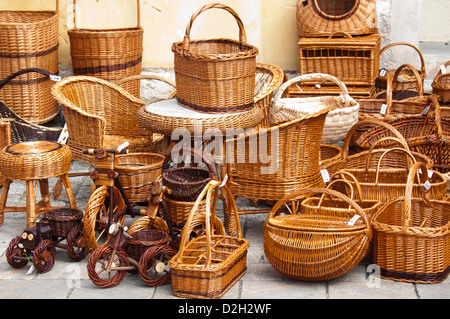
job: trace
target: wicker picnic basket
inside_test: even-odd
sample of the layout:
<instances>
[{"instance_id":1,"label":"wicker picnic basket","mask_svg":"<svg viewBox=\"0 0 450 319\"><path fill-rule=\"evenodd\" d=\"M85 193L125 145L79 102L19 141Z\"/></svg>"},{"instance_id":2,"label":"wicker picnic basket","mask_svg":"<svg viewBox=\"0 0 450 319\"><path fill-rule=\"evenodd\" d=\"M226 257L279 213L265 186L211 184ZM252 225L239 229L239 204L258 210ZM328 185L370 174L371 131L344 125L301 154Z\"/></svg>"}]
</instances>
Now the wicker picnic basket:
<instances>
[{"instance_id":1,"label":"wicker picnic basket","mask_svg":"<svg viewBox=\"0 0 450 319\"><path fill-rule=\"evenodd\" d=\"M361 36L352 36L343 32L338 32L328 37L303 37L298 40L299 56L299 71L300 75L312 73L322 73L331 75L336 77L348 86L373 86L375 80L378 74L381 38L381 34L373 34Z\"/></svg>"},{"instance_id":2,"label":"wicker picnic basket","mask_svg":"<svg viewBox=\"0 0 450 319\"><path fill-rule=\"evenodd\" d=\"M321 109L328 107L334 107L327 115L323 130L322 143L333 143L344 139L348 131L358 120L359 104L348 95L345 84L333 76L325 74L309 74L296 77L282 84L276 92L270 109L269 120L272 124L283 121L289 120L319 111ZM342 92L340 96L331 96L300 98L282 98L284 91L293 84L305 81L319 80L321 79L327 79L339 86Z\"/></svg>"},{"instance_id":3,"label":"wicker picnic basket","mask_svg":"<svg viewBox=\"0 0 450 319\"><path fill-rule=\"evenodd\" d=\"M56 208L46 211L43 216L43 220L47 220L52 232L52 236L63 237L67 237L70 231L76 226L80 224L83 217L83 212L79 209L67 207L61 208Z\"/></svg>"},{"instance_id":4,"label":"wicker picnic basket","mask_svg":"<svg viewBox=\"0 0 450 319\"><path fill-rule=\"evenodd\" d=\"M431 107L426 116L422 115L411 116L391 120L387 122L392 126L404 137L408 144L409 148L413 151L429 156L434 162L433 169L437 170L441 172L446 172L450 171L450 119L442 119L440 104L435 96L430 96ZM393 134L383 127L377 126L371 128L359 136L355 143L359 149L367 149L375 142L382 138Z\"/></svg>"},{"instance_id":5,"label":"wicker picnic basket","mask_svg":"<svg viewBox=\"0 0 450 319\"><path fill-rule=\"evenodd\" d=\"M172 293L179 297L216 299L221 297L245 274L247 250L250 243L243 237L235 202L230 191L226 185L222 187L228 204L236 221L238 231L236 237L216 234L210 220L214 220L218 194L221 187L220 182L212 180L203 190L197 199L184 228L189 229L197 208L201 201L205 199L207 204L205 215L205 235L201 235L190 241L185 232L181 239L179 251L168 263L172 272Z\"/></svg>"},{"instance_id":6,"label":"wicker picnic basket","mask_svg":"<svg viewBox=\"0 0 450 319\"><path fill-rule=\"evenodd\" d=\"M74 75L85 75L92 76L106 80L113 83L129 76L141 74L142 70L143 36L143 29L140 25L140 0L137 0L137 27L109 29L97 29L79 28L77 24L76 4L76 0L74 0L73 12L74 22L74 27L68 31L70 43L70 51ZM123 85L123 88L135 96L139 98L140 94L140 86L138 82L131 81Z\"/></svg>"},{"instance_id":7,"label":"wicker picnic basket","mask_svg":"<svg viewBox=\"0 0 450 319\"><path fill-rule=\"evenodd\" d=\"M450 61L448 61L444 64L443 64L433 80L432 85L431 83L433 93L438 95L441 99L442 116L445 118L450 119L450 71L448 74L446 70L450 64ZM445 70L445 72L442 71Z\"/></svg>"},{"instance_id":8,"label":"wicker picnic basket","mask_svg":"<svg viewBox=\"0 0 450 319\"><path fill-rule=\"evenodd\" d=\"M154 153L130 153L115 156L115 170L118 174L118 178L123 189L129 201L133 203L144 202L148 201L153 183L162 174L162 168L165 157L162 155Z\"/></svg>"},{"instance_id":9,"label":"wicker picnic basket","mask_svg":"<svg viewBox=\"0 0 450 319\"><path fill-rule=\"evenodd\" d=\"M417 52L421 64L420 68L417 68L423 86L423 81L426 77L426 67L424 58L422 53L419 48L412 44L407 42L396 42L388 45L382 48L380 52L379 57L381 60L382 54L386 52L390 48L398 46L405 46L409 47L413 49ZM412 87L416 87L417 80L415 74L411 72L413 70L411 69L404 69L399 75L399 83L397 83L398 88L402 90L407 89ZM387 74L393 74L396 70L396 68L390 69L381 68L377 77L375 81L375 86L378 90L382 90L386 89L387 85Z\"/></svg>"},{"instance_id":10,"label":"wicker picnic basket","mask_svg":"<svg viewBox=\"0 0 450 319\"><path fill-rule=\"evenodd\" d=\"M255 79L257 48L246 43L246 35L243 23L237 13L229 7L218 3L203 6L193 14L187 26L184 41L173 43L172 48L174 55L174 66L178 103L188 108L205 113L232 113L251 109L254 104ZM215 8L225 10L234 17L239 27L239 41L228 39L216 39L191 41L190 37L191 27L198 15L207 10Z\"/></svg>"},{"instance_id":11,"label":"wicker picnic basket","mask_svg":"<svg viewBox=\"0 0 450 319\"><path fill-rule=\"evenodd\" d=\"M58 74L59 17L59 1L56 1L56 11L16 11L0 10L0 78L4 78L23 69L36 68L44 69L53 74ZM43 76L36 72L28 72L20 75L17 79L8 81L0 92L0 99L21 117L36 124L41 124L49 121L55 117L59 111L58 103L51 96L50 92L53 82L48 80L48 76Z\"/></svg>"},{"instance_id":12,"label":"wicker picnic basket","mask_svg":"<svg viewBox=\"0 0 450 319\"><path fill-rule=\"evenodd\" d=\"M377 33L377 21L376 0L313 0L307 1L301 0L297 0L297 9L296 13L297 29L297 33L298 37L317 37L330 35L337 31L343 31L355 35Z\"/></svg>"},{"instance_id":13,"label":"wicker picnic basket","mask_svg":"<svg viewBox=\"0 0 450 319\"><path fill-rule=\"evenodd\" d=\"M372 237L372 232L370 228L370 221L362 208L346 195L334 190L323 188L300 188L276 203L268 215L264 225L264 251L268 260L275 269L287 277L305 281L322 281L336 278L348 272L361 262L368 252ZM284 205L293 200L300 200L317 194L325 194L344 202L353 209L349 216L340 216L334 213L332 207L329 211L307 212L300 211L282 215Z\"/></svg>"},{"instance_id":14,"label":"wicker picnic basket","mask_svg":"<svg viewBox=\"0 0 450 319\"><path fill-rule=\"evenodd\" d=\"M412 191L415 178L419 171L420 184L425 188L428 178L425 167L420 163L416 163L410 170L406 185L405 196L393 199L386 203L373 218L372 225L374 232L374 263L380 267L381 277L394 280L418 283L435 283L443 281L448 275L450 270L450 256L449 252L450 242L450 200L428 200L424 191L418 196L414 196Z\"/></svg>"}]
</instances>

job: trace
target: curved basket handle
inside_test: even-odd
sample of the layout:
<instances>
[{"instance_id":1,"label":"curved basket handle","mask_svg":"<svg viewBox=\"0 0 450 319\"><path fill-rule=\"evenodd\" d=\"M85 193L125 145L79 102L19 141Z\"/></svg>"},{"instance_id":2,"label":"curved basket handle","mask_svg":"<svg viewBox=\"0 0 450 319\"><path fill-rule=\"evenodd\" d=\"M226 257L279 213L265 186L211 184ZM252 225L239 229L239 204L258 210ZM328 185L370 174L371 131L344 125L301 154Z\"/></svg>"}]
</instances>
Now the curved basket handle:
<instances>
[{"instance_id":1,"label":"curved basket handle","mask_svg":"<svg viewBox=\"0 0 450 319\"><path fill-rule=\"evenodd\" d=\"M348 38L352 38L352 36L348 33L344 31L336 31L334 32L328 37L329 39L334 37L337 36L344 36Z\"/></svg>"},{"instance_id":2,"label":"curved basket handle","mask_svg":"<svg viewBox=\"0 0 450 319\"><path fill-rule=\"evenodd\" d=\"M426 78L425 60L422 53L418 47L410 43L406 42L396 42L388 45L381 49L379 55L381 58L382 53L392 47L402 45L408 46L412 48L418 53L421 63L421 70L423 79Z\"/></svg>"},{"instance_id":3,"label":"curved basket handle","mask_svg":"<svg viewBox=\"0 0 450 319\"><path fill-rule=\"evenodd\" d=\"M74 29L77 29L76 14L76 0L73 0L73 17ZM137 0L137 25L139 28L140 24L140 0Z\"/></svg>"},{"instance_id":4,"label":"curved basket handle","mask_svg":"<svg viewBox=\"0 0 450 319\"><path fill-rule=\"evenodd\" d=\"M14 78L23 74L28 73L34 72L39 73L44 75L48 78L50 79L50 75L55 75L49 71L43 69L37 68L26 68L28 69L23 69L13 73L2 80L0 82L0 90L10 81Z\"/></svg>"},{"instance_id":5,"label":"curved basket handle","mask_svg":"<svg viewBox=\"0 0 450 319\"><path fill-rule=\"evenodd\" d=\"M373 154L373 150L375 149L377 145L385 141L389 141L388 140L397 142L406 150L410 152L410 149L407 143L404 139L402 140L399 139L395 137L391 137L387 136L389 137L384 137L378 140L374 143L371 146L368 151L368 153L366 165L366 170L369 170L370 163L372 154ZM409 157L408 159L408 164L410 167L411 163L409 161Z\"/></svg>"},{"instance_id":6,"label":"curved basket handle","mask_svg":"<svg viewBox=\"0 0 450 319\"><path fill-rule=\"evenodd\" d=\"M391 149L387 149L380 157L378 161L376 175L375 185L379 184L378 183L379 175L380 170L381 162L384 156L388 153L394 151L399 151L404 152L411 160L413 165L414 163L415 165L416 161L414 157L411 153L411 152L405 149L401 148L389 148Z\"/></svg>"},{"instance_id":7,"label":"curved basket handle","mask_svg":"<svg viewBox=\"0 0 450 319\"><path fill-rule=\"evenodd\" d=\"M416 68L409 64L404 64L397 68L392 76L389 74L387 77L386 101L387 105L386 118L391 112L393 101L393 92L396 91L398 77L403 69L410 69L414 75L416 81L418 93L418 97L423 97L424 94L423 83L419 74Z\"/></svg>"},{"instance_id":8,"label":"curved basket handle","mask_svg":"<svg viewBox=\"0 0 450 319\"><path fill-rule=\"evenodd\" d=\"M201 157L202 161L205 163L208 168L209 172L209 178L214 178L215 174L214 169L211 162L203 155L203 153L193 148L185 147L180 147L178 148L174 148L166 157L163 164L163 170L164 170L168 169L168 165L169 163L172 159L172 153L177 154L181 151L185 152L189 152L200 157Z\"/></svg>"},{"instance_id":9,"label":"curved basket handle","mask_svg":"<svg viewBox=\"0 0 450 319\"><path fill-rule=\"evenodd\" d=\"M339 175L340 177L341 178L335 180L349 181L345 177L345 175L351 178L355 184L359 200L362 201L364 200L362 195L363 195L362 189L358 180L353 174L344 169L332 174L331 179L332 179ZM354 199L353 197L350 198Z\"/></svg>"},{"instance_id":10,"label":"curved basket handle","mask_svg":"<svg viewBox=\"0 0 450 319\"><path fill-rule=\"evenodd\" d=\"M283 83L278 89L274 97L273 96L272 107L276 110L282 107L280 100L282 97L285 90L292 85L303 81L320 80L327 80L332 82L340 88L342 92L341 94L343 98L343 102L346 107L350 105L351 98L348 92L346 85L337 78L333 76L328 74L318 73L307 74L298 76L291 79Z\"/></svg>"},{"instance_id":11,"label":"curved basket handle","mask_svg":"<svg viewBox=\"0 0 450 319\"><path fill-rule=\"evenodd\" d=\"M212 3L214 4L209 4L202 7L195 12L192 16L186 28L185 34L183 42L183 49L190 51L190 34L192 26L194 21L198 16L198 15L207 10L215 8L224 10L230 13L235 19L238 25L239 29L239 41L242 45L247 42L246 35L244 25L241 19L237 13L231 8L225 5L218 3Z\"/></svg>"}]
</instances>

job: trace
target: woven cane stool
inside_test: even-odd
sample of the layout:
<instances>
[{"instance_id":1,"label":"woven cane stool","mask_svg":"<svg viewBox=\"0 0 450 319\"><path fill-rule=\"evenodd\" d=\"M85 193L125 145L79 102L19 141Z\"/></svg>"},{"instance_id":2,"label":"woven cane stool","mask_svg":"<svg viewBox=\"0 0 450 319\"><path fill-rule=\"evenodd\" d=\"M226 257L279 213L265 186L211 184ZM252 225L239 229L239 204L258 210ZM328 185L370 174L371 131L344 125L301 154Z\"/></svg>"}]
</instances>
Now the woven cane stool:
<instances>
[{"instance_id":1,"label":"woven cane stool","mask_svg":"<svg viewBox=\"0 0 450 319\"><path fill-rule=\"evenodd\" d=\"M71 208L76 208L75 198L69 181L68 174L72 158L71 152L68 146L50 141L34 141L11 144L5 147L0 151L0 170L4 178L4 182L0 197L0 225L4 224L4 212L9 212L26 211L27 228L33 227L38 216L48 210L57 207L52 207L50 201L48 178L55 177L61 177L66 190ZM6 207L6 203L11 181L26 181L26 207ZM36 189L33 184L39 182L41 197L40 203L36 203Z\"/></svg>"}]
</instances>

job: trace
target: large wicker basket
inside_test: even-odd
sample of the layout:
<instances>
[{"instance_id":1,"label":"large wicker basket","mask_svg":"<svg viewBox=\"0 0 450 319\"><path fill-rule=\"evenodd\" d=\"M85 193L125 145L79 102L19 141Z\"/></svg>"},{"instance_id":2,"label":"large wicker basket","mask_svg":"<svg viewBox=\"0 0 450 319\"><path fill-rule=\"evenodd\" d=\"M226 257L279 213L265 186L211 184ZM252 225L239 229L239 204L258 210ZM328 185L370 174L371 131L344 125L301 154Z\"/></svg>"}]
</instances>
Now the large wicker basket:
<instances>
[{"instance_id":1,"label":"large wicker basket","mask_svg":"<svg viewBox=\"0 0 450 319\"><path fill-rule=\"evenodd\" d=\"M334 279L346 273L358 265L368 253L372 237L370 222L362 208L347 196L337 191L329 189L305 189L301 188L276 203L267 217L264 227L264 251L267 258L274 268L287 277L305 281L320 281ZM284 215L280 214L284 205L292 200L297 200L317 194L325 194L344 202L354 210L349 216L342 216L332 213L332 208L328 211L320 211L320 213L303 213L302 211Z\"/></svg>"},{"instance_id":2,"label":"large wicker basket","mask_svg":"<svg viewBox=\"0 0 450 319\"><path fill-rule=\"evenodd\" d=\"M184 41L174 43L171 48L174 53L174 66L178 103L186 107L200 112L211 113L232 113L247 110L253 107L255 86L256 58L259 49L246 43L246 35L243 23L237 13L231 7L216 3L203 6L193 14L187 26ZM213 8L222 9L233 15L239 27L239 41L224 39L201 40L191 41L190 36L191 28L194 21L200 13Z\"/></svg>"},{"instance_id":3,"label":"large wicker basket","mask_svg":"<svg viewBox=\"0 0 450 319\"><path fill-rule=\"evenodd\" d=\"M143 36L143 29L140 25L140 0L137 0L137 27L110 29L97 29L79 28L77 25L76 5L76 0L74 0L74 9L73 13L74 21L74 28L68 31L70 43L70 51L74 75L85 75L92 76L106 80L113 83L129 76L141 74L142 70ZM123 85L124 89L139 98L140 94L140 87L139 82L132 81Z\"/></svg>"},{"instance_id":4,"label":"large wicker basket","mask_svg":"<svg viewBox=\"0 0 450 319\"><path fill-rule=\"evenodd\" d=\"M0 78L4 78L23 69L36 68L44 69L54 74L58 73L59 18L59 1L56 1L56 11L14 11L0 10L0 62ZM50 92L53 84L46 76L34 72L20 75L17 79L8 82L0 92L0 99L22 118L36 124L48 122L58 114L59 110L58 104L52 97Z\"/></svg>"},{"instance_id":5,"label":"large wicker basket","mask_svg":"<svg viewBox=\"0 0 450 319\"><path fill-rule=\"evenodd\" d=\"M189 241L189 236L182 236L179 252L167 263L171 267L172 275L172 293L176 296L180 297L217 299L221 297L245 274L247 250L250 243L243 237L236 206L231 193L225 185L224 192L236 220L238 231L237 237L215 234L211 220L215 219L215 207L221 183L217 181L211 181L203 190L192 209L185 228L189 229L197 208L202 200L206 199L207 206L205 214L205 227L206 234ZM211 207L211 200L214 205Z\"/></svg>"},{"instance_id":6,"label":"large wicker basket","mask_svg":"<svg viewBox=\"0 0 450 319\"><path fill-rule=\"evenodd\" d=\"M424 186L428 178L426 168L420 163L416 163L410 171L404 197L394 198L384 205L374 217L372 224L374 232L374 263L381 268L381 277L393 280L420 283L434 283L443 281L448 275L450 270L450 202L441 200L428 200L423 193L418 197L413 195L412 190L415 176L421 169L420 182Z\"/></svg>"},{"instance_id":7,"label":"large wicker basket","mask_svg":"<svg viewBox=\"0 0 450 319\"><path fill-rule=\"evenodd\" d=\"M269 119L272 124L283 121L292 120L292 119L316 112L327 107L334 107L334 109L330 110L327 115L323 130L322 143L332 143L340 141L344 139L348 131L358 120L359 105L347 92L345 84L333 76L325 74L309 74L296 77L282 84L275 95L270 110ZM331 96L300 98L282 98L283 93L287 88L295 83L317 80L326 79L334 82L341 90L341 96Z\"/></svg>"},{"instance_id":8,"label":"large wicker basket","mask_svg":"<svg viewBox=\"0 0 450 319\"><path fill-rule=\"evenodd\" d=\"M343 31L353 35L369 34L377 32L377 21L376 0L310 0L312 1L297 0L297 9L296 13L297 23L297 33L298 37L312 37L327 36L338 31Z\"/></svg>"}]
</instances>

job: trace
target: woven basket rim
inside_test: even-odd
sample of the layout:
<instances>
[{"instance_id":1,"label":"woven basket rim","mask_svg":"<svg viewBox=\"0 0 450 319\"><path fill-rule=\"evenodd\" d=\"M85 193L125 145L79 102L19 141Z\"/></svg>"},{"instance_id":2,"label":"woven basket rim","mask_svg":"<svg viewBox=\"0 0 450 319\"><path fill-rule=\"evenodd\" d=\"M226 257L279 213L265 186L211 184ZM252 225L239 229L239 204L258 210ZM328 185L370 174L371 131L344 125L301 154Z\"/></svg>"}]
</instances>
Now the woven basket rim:
<instances>
[{"instance_id":1,"label":"woven basket rim","mask_svg":"<svg viewBox=\"0 0 450 319\"><path fill-rule=\"evenodd\" d=\"M76 208L72 208L68 207L66 208L62 208L52 209L48 211L44 214L44 218L51 221L72 221L81 220L83 217L83 212ZM65 212L63 213L69 212L74 214L70 215L68 215L58 216L60 215L56 214L60 212Z\"/></svg>"},{"instance_id":2,"label":"woven basket rim","mask_svg":"<svg viewBox=\"0 0 450 319\"><path fill-rule=\"evenodd\" d=\"M155 153L131 153L129 154L125 154L119 155L115 157L115 167L119 169L121 169L133 171L140 170L148 168L157 168L162 167L165 157L164 155ZM130 164L144 164L141 166L131 166L125 165L122 163L120 163L120 159L126 157L126 158L130 158L137 159L136 157L143 157L141 156L149 157L153 158L151 163L141 163L143 162L129 163Z\"/></svg>"}]
</instances>

